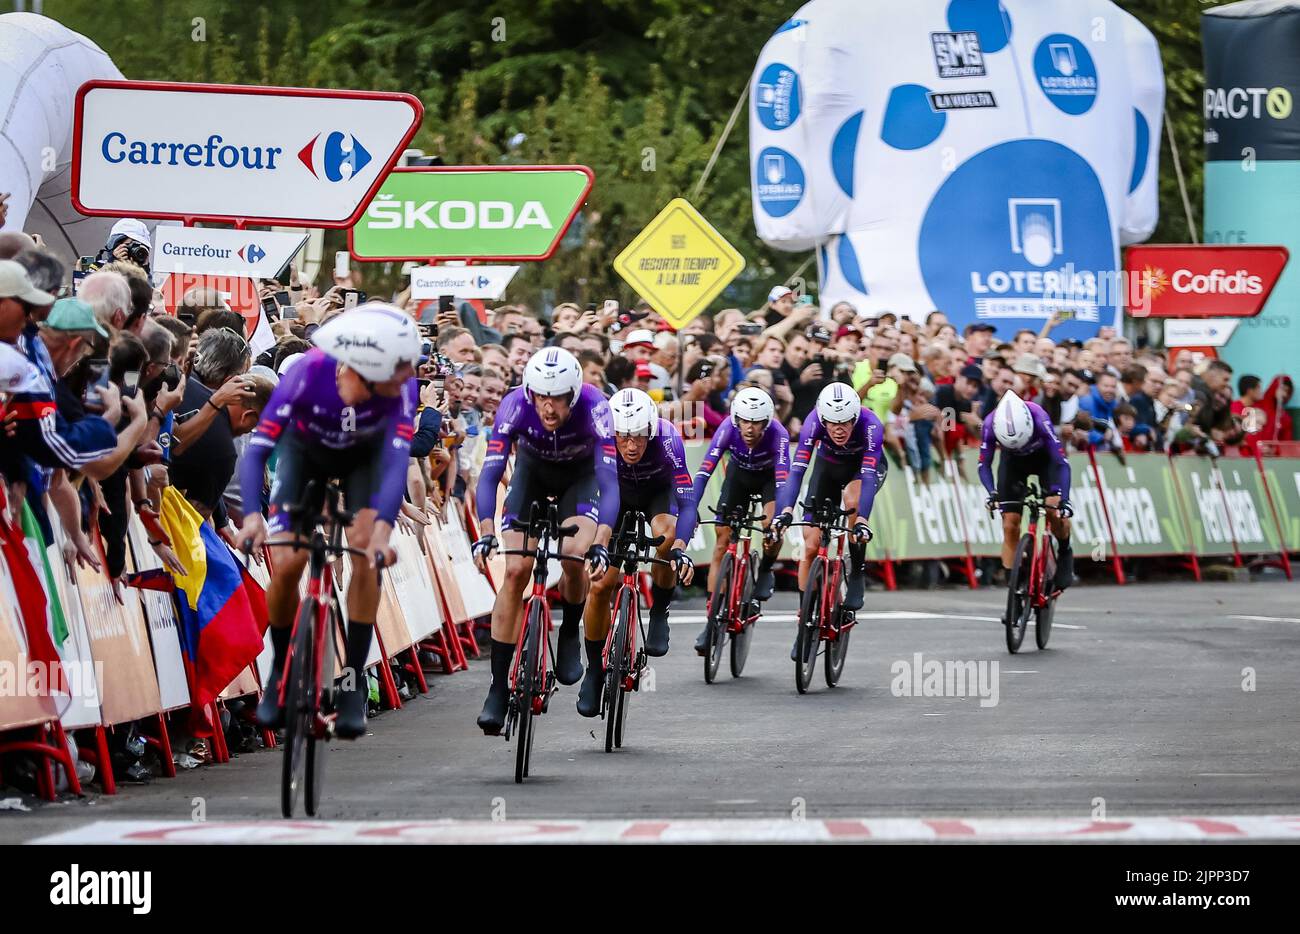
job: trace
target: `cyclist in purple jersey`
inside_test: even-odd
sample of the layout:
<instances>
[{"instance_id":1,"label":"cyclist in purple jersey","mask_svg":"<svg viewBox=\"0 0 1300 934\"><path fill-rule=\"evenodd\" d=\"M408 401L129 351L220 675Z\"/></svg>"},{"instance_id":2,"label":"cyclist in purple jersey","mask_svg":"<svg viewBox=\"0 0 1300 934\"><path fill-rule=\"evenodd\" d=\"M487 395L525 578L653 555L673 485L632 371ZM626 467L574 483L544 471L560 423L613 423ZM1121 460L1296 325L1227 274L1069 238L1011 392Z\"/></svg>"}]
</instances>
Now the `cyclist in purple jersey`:
<instances>
[{"instance_id":1,"label":"cyclist in purple jersey","mask_svg":"<svg viewBox=\"0 0 1300 934\"><path fill-rule=\"evenodd\" d=\"M498 545L495 522L497 491L513 448L516 458L503 509L502 524L506 527L514 517L526 516L532 503L554 498L558 501L561 526L577 526L577 534L561 540L562 553L587 558L589 574L579 562L563 562L560 584L562 619L557 641L556 678L563 684L575 684L583 675L579 629L590 581L599 581L609 569L608 546L619 507L619 490L609 406L602 392L583 382L580 365L570 352L557 348L546 348L534 354L525 367L523 385L504 396L497 410L476 492L480 537L472 549L477 567L485 572L487 560ZM520 607L532 573L532 558L509 554L492 615L491 684L478 724L485 734L498 735L505 721L509 690L509 676L521 620ZM502 528L501 545L509 551L525 547L524 532Z\"/></svg>"},{"instance_id":2,"label":"cyclist in purple jersey","mask_svg":"<svg viewBox=\"0 0 1300 934\"><path fill-rule=\"evenodd\" d=\"M694 500L699 505L710 477L725 453L730 459L715 509L720 517L734 509L747 507L752 496L760 496L764 505L764 524L770 533L777 498L787 481L789 473L789 436L785 428L775 419L772 399L763 389L748 387L737 392L731 403L731 417L718 428L694 480ZM779 536L765 535L754 598L762 602L770 598L774 585L773 565L779 552L781 541ZM716 585L716 574L730 539L730 530L718 524L708 583L710 595ZM707 622L695 643L697 653L703 654L707 645L708 627Z\"/></svg>"},{"instance_id":3,"label":"cyclist in purple jersey","mask_svg":"<svg viewBox=\"0 0 1300 934\"><path fill-rule=\"evenodd\" d=\"M417 401L415 366L421 353L417 324L400 309L373 302L336 316L313 335L314 348L288 372L273 392L239 467L244 521L236 539L247 550L295 538L287 510L300 502L308 485L315 482L314 501L307 505L317 513L323 508L326 482L339 479L347 510L355 514L346 534L349 545L368 554L370 566L397 560L389 540L403 497ZM352 571L348 592L347 652L335 728L338 736L351 739L364 734L367 687L364 672L379 600L378 575L368 572L365 558L351 555ZM262 726L276 729L284 720L278 701L290 635L299 600L300 579L309 557L306 550L279 548L266 598L275 656L257 715ZM263 475L272 451L278 454L270 498L270 524L262 515Z\"/></svg>"},{"instance_id":4,"label":"cyclist in purple jersey","mask_svg":"<svg viewBox=\"0 0 1300 934\"><path fill-rule=\"evenodd\" d=\"M1036 403L1022 401L1013 391L1007 391L996 409L984 420L979 457L979 477L989 495L988 507L1002 510L1004 541L1001 556L1003 567L1009 571L1020 536L1021 514L1019 507L1001 507L1002 502L1020 501L1026 495L1028 478L1036 474L1044 489L1048 528L1058 540L1057 570L1054 582L1057 589L1064 590L1073 582L1069 496L1071 473L1065 451L1046 412ZM996 486L993 474L993 456L1000 449Z\"/></svg>"},{"instance_id":5,"label":"cyclist in purple jersey","mask_svg":"<svg viewBox=\"0 0 1300 934\"><path fill-rule=\"evenodd\" d=\"M836 382L823 387L814 410L803 424L793 461L793 470L779 500L776 524L782 531L793 522L793 511L806 471L815 457L804 503L831 499L842 508L847 500L856 515L848 517L853 530L849 548L853 571L848 577L844 607L855 611L863 605L865 589L865 549L872 536L868 523L876 494L884 480L883 427L877 416L863 405L851 386ZM805 589L812 560L821 544L820 529L805 527L803 556L799 568L799 587ZM805 508L805 520L812 511Z\"/></svg>"},{"instance_id":6,"label":"cyclist in purple jersey","mask_svg":"<svg viewBox=\"0 0 1300 934\"><path fill-rule=\"evenodd\" d=\"M680 433L671 423L659 417L655 403L644 391L628 388L615 393L610 401L617 453L620 511L615 527L621 527L625 513L639 512L646 516L651 536L664 536L657 555L674 566L655 565L651 571L651 603L645 647L648 656L666 656L669 642L668 612L677 580L688 585L695 569L686 551L696 519L691 478ZM622 578L619 574L607 574L593 589L583 618L590 663L580 691L578 711L586 717L599 714L603 645L611 624L611 599Z\"/></svg>"}]
</instances>

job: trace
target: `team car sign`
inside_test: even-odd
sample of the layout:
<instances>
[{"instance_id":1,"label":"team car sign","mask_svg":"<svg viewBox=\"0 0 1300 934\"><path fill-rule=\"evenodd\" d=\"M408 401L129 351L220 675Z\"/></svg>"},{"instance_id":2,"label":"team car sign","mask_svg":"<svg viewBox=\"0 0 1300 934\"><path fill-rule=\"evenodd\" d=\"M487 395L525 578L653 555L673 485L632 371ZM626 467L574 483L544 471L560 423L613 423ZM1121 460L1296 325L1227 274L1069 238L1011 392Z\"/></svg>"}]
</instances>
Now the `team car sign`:
<instances>
[{"instance_id":1,"label":"team car sign","mask_svg":"<svg viewBox=\"0 0 1300 934\"><path fill-rule=\"evenodd\" d=\"M410 94L123 81L90 81L77 93L74 134L72 201L82 214L292 224L322 227L347 227L354 223L418 127L422 116L422 104Z\"/></svg>"}]
</instances>

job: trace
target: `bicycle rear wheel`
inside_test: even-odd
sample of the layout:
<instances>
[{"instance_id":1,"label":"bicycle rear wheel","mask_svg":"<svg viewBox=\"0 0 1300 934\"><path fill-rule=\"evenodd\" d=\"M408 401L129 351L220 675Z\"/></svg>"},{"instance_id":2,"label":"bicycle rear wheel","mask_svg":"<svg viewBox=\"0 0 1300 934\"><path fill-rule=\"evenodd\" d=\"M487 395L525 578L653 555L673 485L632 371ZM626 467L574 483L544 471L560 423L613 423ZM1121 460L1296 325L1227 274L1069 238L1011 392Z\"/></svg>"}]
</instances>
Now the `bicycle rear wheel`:
<instances>
[{"instance_id":1,"label":"bicycle rear wheel","mask_svg":"<svg viewBox=\"0 0 1300 934\"><path fill-rule=\"evenodd\" d=\"M809 688L815 671L821 623L821 591L825 568L821 557L813 559L801 604L796 642L795 676L798 693L805 694Z\"/></svg>"},{"instance_id":2,"label":"bicycle rear wheel","mask_svg":"<svg viewBox=\"0 0 1300 934\"><path fill-rule=\"evenodd\" d=\"M824 674L827 687L835 687L841 677L845 661L851 629L839 628L834 638L828 642L825 654ZM843 608L846 562L841 558L838 562L840 570L834 596L832 613L835 625L842 628L847 613Z\"/></svg>"},{"instance_id":3,"label":"bicycle rear wheel","mask_svg":"<svg viewBox=\"0 0 1300 934\"><path fill-rule=\"evenodd\" d=\"M742 624L743 628L739 632L733 633L730 642L730 668L733 678L740 678L749 653L753 632L753 624ZM740 612L743 618L748 618L751 607L755 605L753 598L757 580L757 567L750 561L746 564L740 601Z\"/></svg>"},{"instance_id":4,"label":"bicycle rear wheel","mask_svg":"<svg viewBox=\"0 0 1300 934\"><path fill-rule=\"evenodd\" d=\"M515 782L521 784L529 772L534 726L533 698L545 690L544 679L539 673L541 667L542 607L535 599L529 603L523 652L519 661L519 685L514 697L519 706L516 746Z\"/></svg>"},{"instance_id":5,"label":"bicycle rear wheel","mask_svg":"<svg viewBox=\"0 0 1300 934\"><path fill-rule=\"evenodd\" d=\"M714 591L709 603L708 632L704 662L705 681L709 684L713 683L720 666L728 622L728 603L731 590L733 567L732 555L726 554L721 561Z\"/></svg>"},{"instance_id":6,"label":"bicycle rear wheel","mask_svg":"<svg viewBox=\"0 0 1300 934\"><path fill-rule=\"evenodd\" d=\"M318 604L315 600L307 599L302 602L293 634L285 694L285 729L281 781L281 811L285 818L293 818L298 797L307 736L315 713L310 692L313 667L313 640L314 622Z\"/></svg>"},{"instance_id":7,"label":"bicycle rear wheel","mask_svg":"<svg viewBox=\"0 0 1300 934\"><path fill-rule=\"evenodd\" d=\"M626 706L626 695L622 688L623 680L627 671L627 645L630 622L631 599L635 599L634 595L620 591L615 612L615 619L608 666L605 675L606 711L605 752L612 752L614 748L621 747L622 729Z\"/></svg>"},{"instance_id":8,"label":"bicycle rear wheel","mask_svg":"<svg viewBox=\"0 0 1300 934\"><path fill-rule=\"evenodd\" d=\"M1031 579L1032 573L1033 537L1025 533L1018 544L1009 576L1006 633L1006 644L1009 652L1015 654L1021 647L1033 609Z\"/></svg>"},{"instance_id":9,"label":"bicycle rear wheel","mask_svg":"<svg viewBox=\"0 0 1300 934\"><path fill-rule=\"evenodd\" d=\"M332 602L327 611L327 630L323 639L323 648L319 664L313 667L313 683L312 696L320 698L316 705L323 715L333 710L335 701L334 674L338 617ZM328 743L326 737L317 738L315 734L315 716L310 725L306 745L304 805L307 814L313 817L317 814L323 786ZM364 679L364 671L355 675Z\"/></svg>"}]
</instances>

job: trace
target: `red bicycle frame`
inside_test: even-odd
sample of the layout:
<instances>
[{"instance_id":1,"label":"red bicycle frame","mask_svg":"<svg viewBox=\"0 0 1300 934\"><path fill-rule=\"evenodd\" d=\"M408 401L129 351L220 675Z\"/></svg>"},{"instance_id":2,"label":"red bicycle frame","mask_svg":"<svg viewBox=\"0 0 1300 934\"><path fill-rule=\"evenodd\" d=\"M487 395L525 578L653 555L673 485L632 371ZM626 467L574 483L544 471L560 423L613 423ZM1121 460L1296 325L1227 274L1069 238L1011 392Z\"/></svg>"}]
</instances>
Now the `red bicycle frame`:
<instances>
[{"instance_id":1,"label":"red bicycle frame","mask_svg":"<svg viewBox=\"0 0 1300 934\"><path fill-rule=\"evenodd\" d=\"M829 641L837 640L840 633L854 626L857 621L851 620L839 626L832 626L834 605L833 596L838 590L844 566L844 535L835 536L837 544L837 553L833 562L830 558L827 537L824 533L818 548L817 555L826 571L822 578L819 598L820 610L820 638Z\"/></svg>"},{"instance_id":2,"label":"red bicycle frame","mask_svg":"<svg viewBox=\"0 0 1300 934\"><path fill-rule=\"evenodd\" d=\"M1027 533L1030 537L1031 557L1028 595L1031 606L1035 609L1046 607L1050 600L1059 595L1059 590L1049 594L1044 587L1046 555L1048 549L1039 545L1038 510L1034 509L1031 514Z\"/></svg>"},{"instance_id":3,"label":"red bicycle frame","mask_svg":"<svg viewBox=\"0 0 1300 934\"><path fill-rule=\"evenodd\" d=\"M737 570L732 575L730 591L727 596L727 628L729 633L738 633L747 625L757 618L757 614L751 618L741 619L741 597L743 585L751 562L751 541L748 535L742 537L743 550L738 552L736 535L732 535L727 543L726 554L732 558L732 566Z\"/></svg>"},{"instance_id":4,"label":"red bicycle frame","mask_svg":"<svg viewBox=\"0 0 1300 934\"><path fill-rule=\"evenodd\" d=\"M640 573L625 573L614 603L613 616L616 617L623 599L631 600L633 612L630 620L629 631L629 656L634 662L637 656L637 639L640 628L640 618L641 604L638 598L641 591L639 584ZM605 670L609 671L611 664L611 655L614 650L613 641L616 628L612 620L606 637L602 658ZM628 691L634 690L634 679L633 672L629 670L624 679L622 689Z\"/></svg>"},{"instance_id":5,"label":"red bicycle frame","mask_svg":"<svg viewBox=\"0 0 1300 934\"><path fill-rule=\"evenodd\" d=\"M523 605L522 621L517 639L510 679L511 691L519 691L519 664L523 653L528 632L528 619L532 604L538 602L541 608L542 630L540 641L542 657L540 670L544 672L549 671L549 649L552 627L551 614L544 584L534 579L530 595ZM531 701L534 714L541 714L546 697L545 687L534 694Z\"/></svg>"},{"instance_id":6,"label":"red bicycle frame","mask_svg":"<svg viewBox=\"0 0 1300 934\"><path fill-rule=\"evenodd\" d=\"M329 630L329 609L326 595L333 594L333 575L332 566L327 559L318 575L314 573L309 576L307 598L314 601L316 609L313 642L314 661L310 689L311 704L315 715L310 734L317 739L324 738L328 733L330 725L336 714L332 713L327 716L321 712L321 694L326 674L323 670L325 639L336 637ZM282 709L286 706L297 627L302 621L295 610L295 622L291 632L289 651L286 655L284 670L279 689L279 703ZM333 678L333 671L327 674Z\"/></svg>"}]
</instances>

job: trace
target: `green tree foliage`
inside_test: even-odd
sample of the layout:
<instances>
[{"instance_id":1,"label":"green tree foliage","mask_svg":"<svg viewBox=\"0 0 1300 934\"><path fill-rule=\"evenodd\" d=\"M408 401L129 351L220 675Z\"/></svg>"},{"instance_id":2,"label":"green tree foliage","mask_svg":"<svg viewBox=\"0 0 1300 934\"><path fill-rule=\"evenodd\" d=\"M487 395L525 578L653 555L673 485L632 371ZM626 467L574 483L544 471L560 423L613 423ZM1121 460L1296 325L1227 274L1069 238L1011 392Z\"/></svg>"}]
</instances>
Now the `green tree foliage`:
<instances>
[{"instance_id":1,"label":"green tree foliage","mask_svg":"<svg viewBox=\"0 0 1300 934\"><path fill-rule=\"evenodd\" d=\"M452 164L579 163L592 167L598 180L591 198L552 262L526 268L516 280L520 294L542 289L557 299L591 301L630 294L610 268L613 257L672 196L690 196L767 38L800 4L786 0L500 0L487 5L454 0L287 0L254 7L238 0L117 0L110 10L90 0L46 0L46 12L96 40L131 78L402 90L418 95L427 113L414 144ZM1199 217L1202 179L1201 94L1203 85L1197 0L1121 0L1157 35L1165 62L1170 116L1193 209ZM790 276L808 257L770 250L755 237L750 206L747 117L743 112L695 204L747 258L749 268L723 298L729 303L756 307L772 281ZM1154 239L1176 242L1189 239L1167 138L1161 139L1161 222Z\"/></svg>"}]
</instances>

